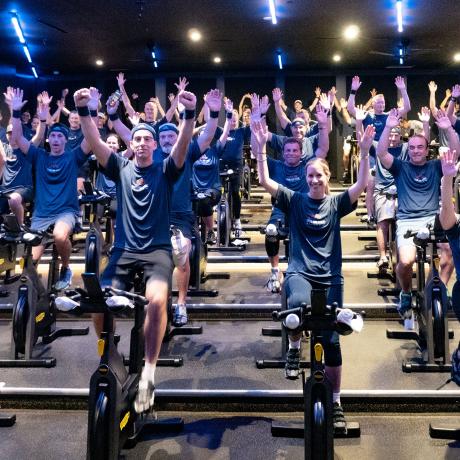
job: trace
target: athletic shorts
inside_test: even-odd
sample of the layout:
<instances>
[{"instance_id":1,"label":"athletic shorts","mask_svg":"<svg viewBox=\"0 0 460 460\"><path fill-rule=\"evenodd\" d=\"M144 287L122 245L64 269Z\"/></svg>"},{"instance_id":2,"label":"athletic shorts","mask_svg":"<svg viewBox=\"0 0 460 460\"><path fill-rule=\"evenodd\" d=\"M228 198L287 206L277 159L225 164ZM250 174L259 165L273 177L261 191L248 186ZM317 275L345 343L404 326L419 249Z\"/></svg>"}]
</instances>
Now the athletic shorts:
<instances>
[{"instance_id":1,"label":"athletic shorts","mask_svg":"<svg viewBox=\"0 0 460 460\"><path fill-rule=\"evenodd\" d=\"M66 212L68 213L63 213L56 216L46 217L32 217L31 228L32 230L41 231L46 231L50 226L59 222L65 222L71 229L73 231L78 220L78 216L71 212Z\"/></svg>"},{"instance_id":2,"label":"athletic shorts","mask_svg":"<svg viewBox=\"0 0 460 460\"><path fill-rule=\"evenodd\" d=\"M193 235L195 235L195 231L194 229L196 225L195 215L192 213L172 213L170 216L170 225L174 226L180 229L185 237L191 240Z\"/></svg>"},{"instance_id":3,"label":"athletic shorts","mask_svg":"<svg viewBox=\"0 0 460 460\"><path fill-rule=\"evenodd\" d=\"M23 205L24 205L33 201L33 192L32 188L28 187L17 187L19 188L11 189L11 193L16 193L20 195L21 196ZM8 199L4 198L0 198L0 214L3 214L9 212L9 208Z\"/></svg>"},{"instance_id":4,"label":"athletic shorts","mask_svg":"<svg viewBox=\"0 0 460 460\"><path fill-rule=\"evenodd\" d=\"M409 230L413 231L417 231L425 227L429 224L434 224L435 219L435 215L430 216L410 219L397 219L396 234L396 239L397 247L399 248L403 246L410 246L415 247L413 242L413 238L404 238L405 233Z\"/></svg>"},{"instance_id":5,"label":"athletic shorts","mask_svg":"<svg viewBox=\"0 0 460 460\"><path fill-rule=\"evenodd\" d=\"M114 248L110 256L108 264L101 277L101 286L112 286L119 289L128 291L132 289L135 276L136 273L142 273L145 285L150 280L163 281L171 287L173 267L174 268L171 252L164 249L157 249L147 253L134 253L118 248Z\"/></svg>"},{"instance_id":6,"label":"athletic shorts","mask_svg":"<svg viewBox=\"0 0 460 460\"><path fill-rule=\"evenodd\" d=\"M374 195L375 215L378 222L382 222L380 221L395 219L396 212L397 206L397 199L388 199L385 194L381 194L376 191Z\"/></svg>"}]
</instances>

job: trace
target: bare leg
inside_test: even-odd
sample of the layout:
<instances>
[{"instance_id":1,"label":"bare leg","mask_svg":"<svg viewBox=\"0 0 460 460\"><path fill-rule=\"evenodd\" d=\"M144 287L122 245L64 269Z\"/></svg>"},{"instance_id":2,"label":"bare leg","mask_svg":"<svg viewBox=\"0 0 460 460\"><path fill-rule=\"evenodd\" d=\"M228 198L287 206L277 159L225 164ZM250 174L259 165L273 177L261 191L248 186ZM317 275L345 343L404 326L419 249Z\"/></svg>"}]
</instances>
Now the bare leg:
<instances>
[{"instance_id":1,"label":"bare leg","mask_svg":"<svg viewBox=\"0 0 460 460\"><path fill-rule=\"evenodd\" d=\"M24 208L22 203L22 199L21 195L15 192L13 192L10 196L9 200L8 201L10 209L17 218L19 225L22 225L24 222Z\"/></svg>"}]
</instances>

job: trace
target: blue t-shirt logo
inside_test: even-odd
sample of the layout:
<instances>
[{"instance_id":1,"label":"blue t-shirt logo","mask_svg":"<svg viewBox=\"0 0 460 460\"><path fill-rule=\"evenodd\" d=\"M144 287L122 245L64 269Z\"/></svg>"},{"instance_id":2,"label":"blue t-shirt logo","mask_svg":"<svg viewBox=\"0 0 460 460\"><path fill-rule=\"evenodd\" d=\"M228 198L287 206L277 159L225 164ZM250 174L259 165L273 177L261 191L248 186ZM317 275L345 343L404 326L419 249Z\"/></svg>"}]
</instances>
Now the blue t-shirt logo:
<instances>
[{"instance_id":1,"label":"blue t-shirt logo","mask_svg":"<svg viewBox=\"0 0 460 460\"><path fill-rule=\"evenodd\" d=\"M427 181L427 177L425 175L421 174L417 174L414 178L414 180L415 182L420 184L428 182Z\"/></svg>"},{"instance_id":2,"label":"blue t-shirt logo","mask_svg":"<svg viewBox=\"0 0 460 460\"><path fill-rule=\"evenodd\" d=\"M307 217L306 222L307 226L314 226L316 227L321 226L326 224L326 220L320 215L322 214L316 214L312 215L307 215Z\"/></svg>"},{"instance_id":3,"label":"blue t-shirt logo","mask_svg":"<svg viewBox=\"0 0 460 460\"><path fill-rule=\"evenodd\" d=\"M134 192L142 192L148 189L148 183L147 185L142 177L135 180L132 188Z\"/></svg>"},{"instance_id":4,"label":"blue t-shirt logo","mask_svg":"<svg viewBox=\"0 0 460 460\"><path fill-rule=\"evenodd\" d=\"M47 171L51 174L57 174L61 171L61 167L56 163L52 163L47 166Z\"/></svg>"}]
</instances>

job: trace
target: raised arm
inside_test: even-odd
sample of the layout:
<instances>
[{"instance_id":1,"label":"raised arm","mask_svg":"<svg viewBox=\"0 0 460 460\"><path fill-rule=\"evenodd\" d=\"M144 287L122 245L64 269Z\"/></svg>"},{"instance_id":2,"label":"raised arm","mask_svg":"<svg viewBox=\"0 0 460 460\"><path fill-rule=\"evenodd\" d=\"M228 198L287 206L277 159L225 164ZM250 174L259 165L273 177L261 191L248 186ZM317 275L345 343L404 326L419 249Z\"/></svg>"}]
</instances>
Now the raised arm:
<instances>
[{"instance_id":1,"label":"raised arm","mask_svg":"<svg viewBox=\"0 0 460 460\"><path fill-rule=\"evenodd\" d=\"M418 112L418 117L421 122L422 122L423 126L423 133L425 137L428 141L429 144L431 136L430 122L429 124L430 118L430 109L427 107L422 107L420 112Z\"/></svg>"},{"instance_id":2,"label":"raised arm","mask_svg":"<svg viewBox=\"0 0 460 460\"><path fill-rule=\"evenodd\" d=\"M52 97L49 97L48 93L44 90L37 99L38 103L37 113L40 121L39 126L35 133L30 142L35 146L38 147L44 138L47 121L50 115L49 107Z\"/></svg>"},{"instance_id":3,"label":"raised arm","mask_svg":"<svg viewBox=\"0 0 460 460\"><path fill-rule=\"evenodd\" d=\"M290 125L290 121L285 112L281 106L281 101L283 97L283 94L280 88L275 88L272 92L273 101L276 114L282 128L284 130L289 123Z\"/></svg>"},{"instance_id":4,"label":"raised arm","mask_svg":"<svg viewBox=\"0 0 460 460\"><path fill-rule=\"evenodd\" d=\"M0 142L0 177L2 177L3 176L4 168L6 161L6 153L4 149L3 144L4 143Z\"/></svg>"},{"instance_id":5,"label":"raised arm","mask_svg":"<svg viewBox=\"0 0 460 460\"><path fill-rule=\"evenodd\" d=\"M254 155L256 156L258 173L259 183L272 197L276 197L277 192L280 185L269 177L266 152L266 144L268 137L268 129L264 119L259 119L257 120L251 120L251 130L252 134L251 139L251 148Z\"/></svg>"},{"instance_id":6,"label":"raised arm","mask_svg":"<svg viewBox=\"0 0 460 460\"><path fill-rule=\"evenodd\" d=\"M446 113L450 120L452 125L455 125L457 118L454 112L455 108L455 103L459 100L460 96L460 85L456 84L452 89L451 95L447 109Z\"/></svg>"},{"instance_id":7,"label":"raised arm","mask_svg":"<svg viewBox=\"0 0 460 460\"><path fill-rule=\"evenodd\" d=\"M120 72L117 77L116 77L119 89L125 109L129 117L133 117L135 113L135 111L128 96L124 86L126 82L126 80L124 77L124 73Z\"/></svg>"},{"instance_id":8,"label":"raised arm","mask_svg":"<svg viewBox=\"0 0 460 460\"><path fill-rule=\"evenodd\" d=\"M370 92L371 97L368 100L364 105L364 110L368 110L371 107L374 100L374 97L378 94L376 88L373 88Z\"/></svg>"},{"instance_id":9,"label":"raised arm","mask_svg":"<svg viewBox=\"0 0 460 460\"><path fill-rule=\"evenodd\" d=\"M224 106L226 114L226 120L224 126L223 131L218 141L221 148L225 147L229 132L231 128L232 121L233 115L233 103L230 99L226 98L225 98L224 102Z\"/></svg>"},{"instance_id":10,"label":"raised arm","mask_svg":"<svg viewBox=\"0 0 460 460\"><path fill-rule=\"evenodd\" d=\"M445 96L441 103L440 104L440 108L443 110L445 110L448 102L452 95L450 88L447 88L445 91Z\"/></svg>"},{"instance_id":11,"label":"raised arm","mask_svg":"<svg viewBox=\"0 0 460 460\"><path fill-rule=\"evenodd\" d=\"M102 167L106 167L110 156L112 152L108 145L101 140L97 127L90 116L88 105L91 98L90 89L86 88L78 90L74 93L74 100L80 119L81 128L86 141L88 144L90 149L94 154L98 162Z\"/></svg>"},{"instance_id":12,"label":"raised arm","mask_svg":"<svg viewBox=\"0 0 460 460\"><path fill-rule=\"evenodd\" d=\"M436 96L437 86L435 82L434 81L430 81L428 85L429 93L430 93L429 100L429 107L433 116L435 117L437 113L436 100Z\"/></svg>"},{"instance_id":13,"label":"raised arm","mask_svg":"<svg viewBox=\"0 0 460 460\"><path fill-rule=\"evenodd\" d=\"M113 128L117 134L123 141L127 146L130 144L131 138L131 132L129 128L121 121L117 113L119 105L119 101L117 101L112 106L107 100L107 113L112 124ZM139 121L139 118L136 112L134 114L130 119L134 127Z\"/></svg>"},{"instance_id":14,"label":"raised arm","mask_svg":"<svg viewBox=\"0 0 460 460\"><path fill-rule=\"evenodd\" d=\"M344 98L340 98L340 102L339 104L342 110L341 109L341 113L346 123L351 126L352 122L353 122L347 109L347 103L345 99Z\"/></svg>"},{"instance_id":15,"label":"raised arm","mask_svg":"<svg viewBox=\"0 0 460 460\"><path fill-rule=\"evenodd\" d=\"M325 159L329 150L329 134L328 123L329 125L328 116L328 112L321 104L317 104L316 109L316 114L315 114L318 124L319 135L318 136L318 146L315 152L316 157Z\"/></svg>"},{"instance_id":16,"label":"raised arm","mask_svg":"<svg viewBox=\"0 0 460 460\"><path fill-rule=\"evenodd\" d=\"M243 114L243 110L244 102L246 99L251 99L251 94L249 93L247 93L243 95L240 101L238 109L239 118L241 118Z\"/></svg>"},{"instance_id":17,"label":"raised arm","mask_svg":"<svg viewBox=\"0 0 460 460\"><path fill-rule=\"evenodd\" d=\"M447 135L449 148L453 151L460 152L460 143L458 135L455 130L452 126L450 121L444 110L439 109L436 118L436 123L439 129L444 131Z\"/></svg>"},{"instance_id":18,"label":"raised arm","mask_svg":"<svg viewBox=\"0 0 460 460\"><path fill-rule=\"evenodd\" d=\"M388 152L389 146L389 138L391 129L399 125L399 121L398 110L394 108L395 109L391 109L387 118L386 123L379 140L377 146L376 153L378 158L382 164L386 169L390 168L393 163L394 157Z\"/></svg>"},{"instance_id":19,"label":"raised arm","mask_svg":"<svg viewBox=\"0 0 460 460\"><path fill-rule=\"evenodd\" d=\"M160 118L164 117L165 116L165 112L157 96L152 99L152 102L156 105L158 113L160 114Z\"/></svg>"},{"instance_id":20,"label":"raised arm","mask_svg":"<svg viewBox=\"0 0 460 460\"><path fill-rule=\"evenodd\" d=\"M196 97L193 93L183 90L181 90L178 95L178 101L185 107L184 118L179 128L179 134L176 142L170 154L174 161L177 168L182 168L186 158L187 150L192 138L193 134L194 122L195 124Z\"/></svg>"},{"instance_id":21,"label":"raised arm","mask_svg":"<svg viewBox=\"0 0 460 460\"><path fill-rule=\"evenodd\" d=\"M398 76L395 80L395 84L399 91L403 100L403 107L402 107L398 109L399 117L403 117L411 110L411 106L409 97L408 95L406 86L405 81L403 77Z\"/></svg>"},{"instance_id":22,"label":"raised arm","mask_svg":"<svg viewBox=\"0 0 460 460\"><path fill-rule=\"evenodd\" d=\"M4 93L5 99L6 100L10 101L11 105L12 113L12 141L16 142L21 151L26 155L30 147L30 142L23 136L23 132L21 120L21 109L28 101L23 101L23 90L19 88L11 89L10 93L7 88L7 93Z\"/></svg>"},{"instance_id":23,"label":"raised arm","mask_svg":"<svg viewBox=\"0 0 460 460\"><path fill-rule=\"evenodd\" d=\"M373 125L368 125L363 135L358 135L358 143L360 151L360 159L357 180L348 190L349 197L352 203L356 202L361 194L365 189L367 185L369 173L369 151L375 136L375 129Z\"/></svg>"},{"instance_id":24,"label":"raised arm","mask_svg":"<svg viewBox=\"0 0 460 460\"><path fill-rule=\"evenodd\" d=\"M443 229L448 230L452 228L457 222L457 217L455 213L453 195L453 183L457 173L457 153L449 149L441 155L441 160L443 175L441 182L441 199L440 222Z\"/></svg>"},{"instance_id":25,"label":"raised arm","mask_svg":"<svg viewBox=\"0 0 460 460\"><path fill-rule=\"evenodd\" d=\"M167 122L171 122L178 108L179 102L179 94L181 91L185 91L186 87L190 84L189 83L185 77L180 77L179 79L179 83L175 85L178 90L177 94L171 102L171 104L165 115Z\"/></svg>"},{"instance_id":26,"label":"raised arm","mask_svg":"<svg viewBox=\"0 0 460 460\"><path fill-rule=\"evenodd\" d=\"M66 108L65 104L66 96L68 95L69 91L70 90L66 88L62 90L61 96L60 103L62 107L61 112L63 115L68 117L70 113L70 111Z\"/></svg>"},{"instance_id":27,"label":"raised arm","mask_svg":"<svg viewBox=\"0 0 460 460\"><path fill-rule=\"evenodd\" d=\"M321 92L321 88L320 87L316 87L314 93L315 93L315 97L311 104L308 108L311 113L313 113L313 111L318 103L320 99Z\"/></svg>"},{"instance_id":28,"label":"raised arm","mask_svg":"<svg viewBox=\"0 0 460 460\"><path fill-rule=\"evenodd\" d=\"M217 127L219 112L221 108L222 102L222 95L218 89L211 90L205 95L204 100L209 110L210 115L207 121L204 129L197 139L198 144L201 152L203 153L210 145L212 141Z\"/></svg>"},{"instance_id":29,"label":"raised arm","mask_svg":"<svg viewBox=\"0 0 460 460\"><path fill-rule=\"evenodd\" d=\"M354 76L352 80L351 86L351 90L349 95L347 105L347 109L349 113L352 117L356 118L355 109L356 105L355 100L355 96L357 91L361 85L361 82L359 76Z\"/></svg>"}]
</instances>

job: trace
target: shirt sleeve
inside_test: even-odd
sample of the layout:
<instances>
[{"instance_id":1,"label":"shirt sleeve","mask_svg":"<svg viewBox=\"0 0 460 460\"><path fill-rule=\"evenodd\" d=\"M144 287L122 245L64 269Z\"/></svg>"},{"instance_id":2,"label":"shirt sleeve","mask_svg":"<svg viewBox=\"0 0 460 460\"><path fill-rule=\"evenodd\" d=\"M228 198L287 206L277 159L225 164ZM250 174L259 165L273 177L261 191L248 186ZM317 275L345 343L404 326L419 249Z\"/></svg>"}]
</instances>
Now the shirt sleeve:
<instances>
[{"instance_id":1,"label":"shirt sleeve","mask_svg":"<svg viewBox=\"0 0 460 460\"><path fill-rule=\"evenodd\" d=\"M79 167L86 163L90 156L90 154L86 155L81 148L81 146L78 146L72 150L72 154L73 154L75 159L76 159L77 164Z\"/></svg>"},{"instance_id":2,"label":"shirt sleeve","mask_svg":"<svg viewBox=\"0 0 460 460\"><path fill-rule=\"evenodd\" d=\"M107 164L105 168L101 166L101 170L107 177L115 182L119 182L120 178L120 170L124 161L126 162L130 160L125 159L114 153L112 153L109 158Z\"/></svg>"},{"instance_id":3,"label":"shirt sleeve","mask_svg":"<svg viewBox=\"0 0 460 460\"><path fill-rule=\"evenodd\" d=\"M30 142L29 149L26 156L27 160L33 164L35 167L38 158L41 153L41 151L42 149L36 147L31 143Z\"/></svg>"},{"instance_id":4,"label":"shirt sleeve","mask_svg":"<svg viewBox=\"0 0 460 460\"><path fill-rule=\"evenodd\" d=\"M278 184L278 189L277 194L275 198L275 206L285 213L289 212L292 197L294 196L295 192L284 186L280 184Z\"/></svg>"},{"instance_id":5,"label":"shirt sleeve","mask_svg":"<svg viewBox=\"0 0 460 460\"><path fill-rule=\"evenodd\" d=\"M185 165L180 169L177 167L173 159L169 154L163 161L163 171L169 181L173 183L177 181L181 175L184 169Z\"/></svg>"},{"instance_id":6,"label":"shirt sleeve","mask_svg":"<svg viewBox=\"0 0 460 460\"><path fill-rule=\"evenodd\" d=\"M350 198L348 191L346 191L336 196L337 202L337 210L339 218L341 218L347 215L352 212L357 208L358 200L352 204Z\"/></svg>"},{"instance_id":7,"label":"shirt sleeve","mask_svg":"<svg viewBox=\"0 0 460 460\"><path fill-rule=\"evenodd\" d=\"M394 158L391 166L388 170L394 177L398 176L402 165L402 161L400 159L396 158ZM382 166L384 166L383 163Z\"/></svg>"},{"instance_id":8,"label":"shirt sleeve","mask_svg":"<svg viewBox=\"0 0 460 460\"><path fill-rule=\"evenodd\" d=\"M449 229L445 231L446 235L449 240L454 240L459 238L460 236L460 220L456 220L458 221Z\"/></svg>"},{"instance_id":9,"label":"shirt sleeve","mask_svg":"<svg viewBox=\"0 0 460 460\"><path fill-rule=\"evenodd\" d=\"M187 157L192 163L196 161L201 157L202 153L199 146L197 139L196 138L191 141L191 142L188 147L187 153Z\"/></svg>"}]
</instances>

